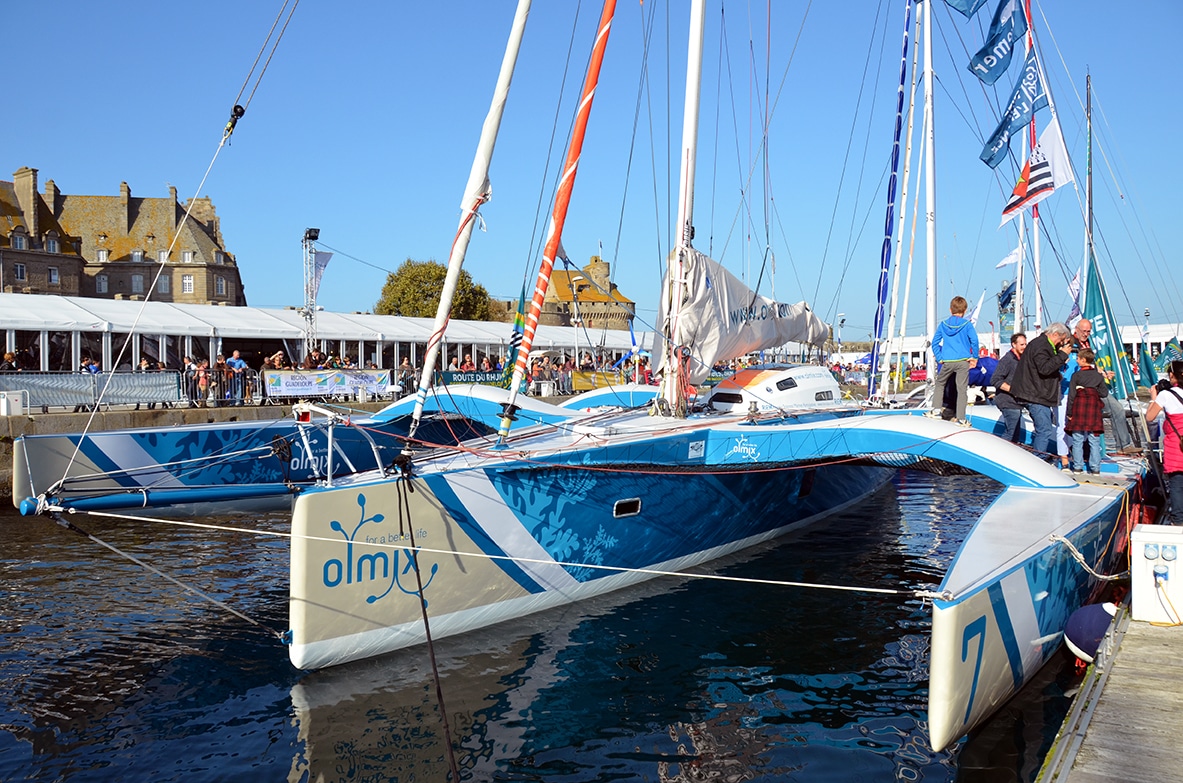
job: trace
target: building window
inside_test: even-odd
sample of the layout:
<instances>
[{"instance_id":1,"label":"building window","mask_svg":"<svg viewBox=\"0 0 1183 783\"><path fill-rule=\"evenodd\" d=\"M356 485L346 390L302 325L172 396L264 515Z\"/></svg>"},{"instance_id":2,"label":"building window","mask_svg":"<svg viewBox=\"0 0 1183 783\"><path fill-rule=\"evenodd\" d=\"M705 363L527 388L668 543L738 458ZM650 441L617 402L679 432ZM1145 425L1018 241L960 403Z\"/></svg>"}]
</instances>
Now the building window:
<instances>
[{"instance_id":1,"label":"building window","mask_svg":"<svg viewBox=\"0 0 1183 783\"><path fill-rule=\"evenodd\" d=\"M108 276L104 274L96 275L96 293L100 294L104 294L108 292Z\"/></svg>"},{"instance_id":2,"label":"building window","mask_svg":"<svg viewBox=\"0 0 1183 783\"><path fill-rule=\"evenodd\" d=\"M194 276L190 274L182 275L182 294L192 294L194 291Z\"/></svg>"},{"instance_id":3,"label":"building window","mask_svg":"<svg viewBox=\"0 0 1183 783\"><path fill-rule=\"evenodd\" d=\"M26 265L22 263L16 263L14 266L14 273L16 281L27 281L27 274Z\"/></svg>"},{"instance_id":4,"label":"building window","mask_svg":"<svg viewBox=\"0 0 1183 783\"><path fill-rule=\"evenodd\" d=\"M226 285L225 278L218 276L215 281L215 286L216 296L226 296Z\"/></svg>"},{"instance_id":5,"label":"building window","mask_svg":"<svg viewBox=\"0 0 1183 783\"><path fill-rule=\"evenodd\" d=\"M11 236L12 249L17 250L22 250L26 249L25 236L22 234L16 233Z\"/></svg>"},{"instance_id":6,"label":"building window","mask_svg":"<svg viewBox=\"0 0 1183 783\"><path fill-rule=\"evenodd\" d=\"M170 277L166 274L162 274L157 281L157 288L160 294L170 294Z\"/></svg>"},{"instance_id":7,"label":"building window","mask_svg":"<svg viewBox=\"0 0 1183 783\"><path fill-rule=\"evenodd\" d=\"M48 279L49 285L53 285L55 286L60 284L59 269L52 266L48 268Z\"/></svg>"},{"instance_id":8,"label":"building window","mask_svg":"<svg viewBox=\"0 0 1183 783\"><path fill-rule=\"evenodd\" d=\"M163 264L167 263L168 259L168 250L159 250L158 253L158 263Z\"/></svg>"},{"instance_id":9,"label":"building window","mask_svg":"<svg viewBox=\"0 0 1183 783\"><path fill-rule=\"evenodd\" d=\"M189 264L194 262L194 251L187 250L183 252L183 263Z\"/></svg>"},{"instance_id":10,"label":"building window","mask_svg":"<svg viewBox=\"0 0 1183 783\"><path fill-rule=\"evenodd\" d=\"M131 290L133 294L142 294L144 291L144 276L141 274L133 274L131 277Z\"/></svg>"},{"instance_id":11,"label":"building window","mask_svg":"<svg viewBox=\"0 0 1183 783\"><path fill-rule=\"evenodd\" d=\"M133 250L131 254L131 261L134 263L142 263L144 259L144 255L143 250Z\"/></svg>"},{"instance_id":12,"label":"building window","mask_svg":"<svg viewBox=\"0 0 1183 783\"><path fill-rule=\"evenodd\" d=\"M109 259L109 250L105 248L101 248L96 251L96 259L98 263L107 263Z\"/></svg>"},{"instance_id":13,"label":"building window","mask_svg":"<svg viewBox=\"0 0 1183 783\"><path fill-rule=\"evenodd\" d=\"M220 251L215 251L215 263L220 265L225 263L224 258L224 254Z\"/></svg>"},{"instance_id":14,"label":"building window","mask_svg":"<svg viewBox=\"0 0 1183 783\"><path fill-rule=\"evenodd\" d=\"M59 247L57 238L47 238L46 249L48 253L53 253L55 254L59 252Z\"/></svg>"}]
</instances>

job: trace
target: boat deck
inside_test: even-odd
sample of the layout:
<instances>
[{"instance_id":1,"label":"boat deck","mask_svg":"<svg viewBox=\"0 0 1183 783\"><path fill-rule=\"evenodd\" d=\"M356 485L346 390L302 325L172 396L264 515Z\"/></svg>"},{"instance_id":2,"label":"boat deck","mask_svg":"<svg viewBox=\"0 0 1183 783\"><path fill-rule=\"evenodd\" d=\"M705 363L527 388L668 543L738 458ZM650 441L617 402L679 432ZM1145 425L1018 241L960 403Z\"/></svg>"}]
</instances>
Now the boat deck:
<instances>
[{"instance_id":1,"label":"boat deck","mask_svg":"<svg viewBox=\"0 0 1183 783\"><path fill-rule=\"evenodd\" d=\"M1183 632L1183 626L1163 627L1129 620L1128 610L1123 609L1115 622L1068 715L1039 778L1042 783L1098 783L1118 780L1131 782L1178 780L1179 774L1178 738L1183 734Z\"/></svg>"}]
</instances>

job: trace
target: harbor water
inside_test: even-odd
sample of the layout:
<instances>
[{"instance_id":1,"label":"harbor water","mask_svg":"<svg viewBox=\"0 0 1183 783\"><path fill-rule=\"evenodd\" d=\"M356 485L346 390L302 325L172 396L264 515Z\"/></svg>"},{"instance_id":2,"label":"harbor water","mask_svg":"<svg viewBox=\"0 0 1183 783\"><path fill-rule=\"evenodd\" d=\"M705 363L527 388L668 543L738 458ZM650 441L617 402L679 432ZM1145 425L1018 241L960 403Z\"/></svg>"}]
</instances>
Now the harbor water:
<instances>
[{"instance_id":1,"label":"harbor water","mask_svg":"<svg viewBox=\"0 0 1183 783\"><path fill-rule=\"evenodd\" d=\"M1074 675L1064 654L985 727L945 752L930 751L925 730L929 607L905 591L935 587L968 527L999 489L980 477L938 477L904 473L858 508L700 571L733 577L903 589L902 594L886 595L688 578L659 578L637 588L435 643L445 709L441 711L425 646L310 674L292 669L278 635L286 629L287 541L282 537L83 515L73 520L92 535L222 602L258 623L249 622L50 520L2 514L0 532L0 781L444 781L448 776L444 715L462 779L472 781L1032 781L1069 704ZM198 520L205 523L283 533L288 519L278 516Z\"/></svg>"}]
</instances>

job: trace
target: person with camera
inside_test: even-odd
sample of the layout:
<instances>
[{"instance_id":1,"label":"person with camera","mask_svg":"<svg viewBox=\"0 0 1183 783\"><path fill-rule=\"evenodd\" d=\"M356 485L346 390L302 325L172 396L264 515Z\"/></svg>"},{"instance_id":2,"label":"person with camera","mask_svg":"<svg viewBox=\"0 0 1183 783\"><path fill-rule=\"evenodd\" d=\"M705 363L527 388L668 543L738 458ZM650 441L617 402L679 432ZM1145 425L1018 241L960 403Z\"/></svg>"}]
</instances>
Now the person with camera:
<instances>
[{"instance_id":1,"label":"person with camera","mask_svg":"<svg viewBox=\"0 0 1183 783\"><path fill-rule=\"evenodd\" d=\"M1165 413L1164 421L1160 429L1160 435L1163 453L1163 466L1167 481L1168 498L1170 507L1167 519L1172 525L1183 525L1183 391L1179 388L1183 383L1183 361L1172 361L1169 366L1169 377L1160 380L1157 385L1151 388L1151 402L1146 411L1147 423L1155 421L1161 413Z\"/></svg>"}]
</instances>

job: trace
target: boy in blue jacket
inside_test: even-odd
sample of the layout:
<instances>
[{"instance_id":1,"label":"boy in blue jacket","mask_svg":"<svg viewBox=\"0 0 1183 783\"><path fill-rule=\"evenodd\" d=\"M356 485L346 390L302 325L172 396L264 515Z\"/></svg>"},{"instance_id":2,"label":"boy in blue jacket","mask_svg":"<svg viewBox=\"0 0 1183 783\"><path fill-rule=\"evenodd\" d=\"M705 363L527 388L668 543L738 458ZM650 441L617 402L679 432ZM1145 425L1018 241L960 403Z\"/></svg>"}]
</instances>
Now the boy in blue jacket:
<instances>
[{"instance_id":1,"label":"boy in blue jacket","mask_svg":"<svg viewBox=\"0 0 1183 783\"><path fill-rule=\"evenodd\" d=\"M950 302L950 317L939 324L933 337L932 344L934 357L940 367L936 380L933 398L943 400L944 391L950 376L955 380L956 394L955 423L966 426L967 386L969 371L976 366L979 349L978 337L972 322L964 318L968 305L966 299L957 295ZM925 415L934 418L946 418L946 409L941 404Z\"/></svg>"}]
</instances>

